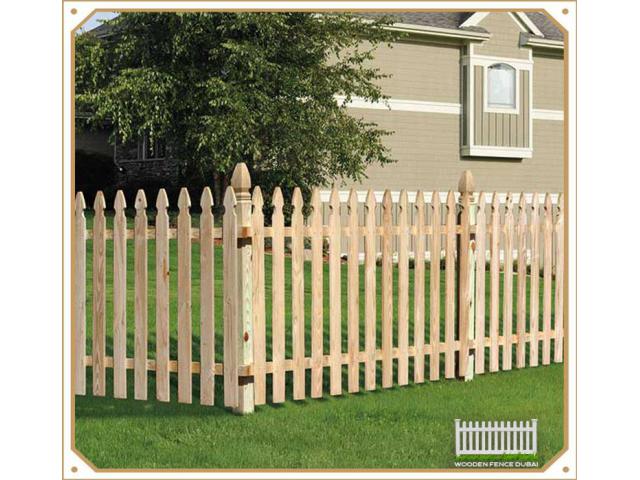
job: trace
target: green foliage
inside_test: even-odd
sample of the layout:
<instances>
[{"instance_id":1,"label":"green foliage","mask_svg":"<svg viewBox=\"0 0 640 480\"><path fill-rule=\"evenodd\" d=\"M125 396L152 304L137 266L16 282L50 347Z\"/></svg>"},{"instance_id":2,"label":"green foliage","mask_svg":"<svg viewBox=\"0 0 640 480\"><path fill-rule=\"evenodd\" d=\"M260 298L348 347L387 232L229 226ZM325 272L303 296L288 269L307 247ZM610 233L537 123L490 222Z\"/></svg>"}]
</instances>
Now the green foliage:
<instances>
[{"instance_id":1,"label":"green foliage","mask_svg":"<svg viewBox=\"0 0 640 480\"><path fill-rule=\"evenodd\" d=\"M76 110L90 113L90 122L97 124L108 118L114 123L119 139L125 141L145 133L165 138L172 155L184 162L185 174L207 180L214 174L228 175L237 162L246 161L256 181L267 187L279 184L287 190L297 185L307 190L313 185L328 184L341 177L353 180L361 179L368 164L392 161L381 139L390 132L348 114L345 106L336 104L335 95L358 96L374 102L385 99L377 83L385 75L370 64L375 48L396 38L397 34L383 28L392 22L387 16L365 22L350 14L276 13L124 13L107 23L112 27L111 33L100 40L90 32L76 36Z\"/></svg>"}]
</instances>

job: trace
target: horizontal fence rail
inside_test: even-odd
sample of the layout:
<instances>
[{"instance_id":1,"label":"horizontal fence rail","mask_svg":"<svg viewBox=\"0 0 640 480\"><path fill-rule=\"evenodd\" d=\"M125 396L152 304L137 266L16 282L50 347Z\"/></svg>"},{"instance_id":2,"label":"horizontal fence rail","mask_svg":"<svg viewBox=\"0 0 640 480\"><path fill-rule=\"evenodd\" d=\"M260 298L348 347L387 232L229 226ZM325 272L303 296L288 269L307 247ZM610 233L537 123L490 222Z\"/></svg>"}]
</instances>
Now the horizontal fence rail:
<instances>
[{"instance_id":1,"label":"horizontal fence rail","mask_svg":"<svg viewBox=\"0 0 640 480\"><path fill-rule=\"evenodd\" d=\"M463 421L455 419L455 448L456 456L480 454L537 454L537 418L525 422L521 421L493 422Z\"/></svg>"},{"instance_id":2,"label":"horizontal fence rail","mask_svg":"<svg viewBox=\"0 0 640 480\"><path fill-rule=\"evenodd\" d=\"M188 190L179 192L177 221L169 219L169 201L163 189L157 194L153 224L149 224L145 192L136 195L133 221L128 223L126 203L121 191L115 197L113 222L108 221L103 193L96 194L91 218L85 218L86 203L81 192L76 195L74 230L74 390L77 395L86 395L87 367L92 367L92 394L106 396L108 383L116 398L126 398L132 379L134 399L147 400L151 371L157 401L170 401L177 385L177 402L191 403L196 395L202 405L215 405L218 392L224 393L221 403L241 413L250 413L255 405L366 390L459 377L563 361L564 222L562 194L553 202L551 194L513 195L474 193L470 173L464 173L458 192L400 193L395 200L388 190L380 197L370 190L364 197L352 190L346 197L335 188L326 200L316 188L306 206L300 189L295 189L288 210L280 188L275 189L267 212L260 187L251 188L247 167L240 163L224 196L224 214L214 215L212 193L205 187L194 210Z\"/></svg>"}]
</instances>

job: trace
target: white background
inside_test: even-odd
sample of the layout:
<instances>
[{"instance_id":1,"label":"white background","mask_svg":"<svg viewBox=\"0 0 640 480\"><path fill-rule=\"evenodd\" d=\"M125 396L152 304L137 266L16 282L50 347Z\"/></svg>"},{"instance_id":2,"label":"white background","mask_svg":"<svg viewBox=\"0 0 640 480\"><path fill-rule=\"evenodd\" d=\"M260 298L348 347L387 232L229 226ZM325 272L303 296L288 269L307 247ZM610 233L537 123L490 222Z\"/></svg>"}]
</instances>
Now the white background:
<instances>
[{"instance_id":1,"label":"white background","mask_svg":"<svg viewBox=\"0 0 640 480\"><path fill-rule=\"evenodd\" d=\"M61 47L61 3L55 0L4 3L0 21L1 54L0 148L0 293L0 475L4 478L61 478L61 396L60 373L62 332L61 317L62 226ZM578 6L578 141L577 185L578 399L578 479L618 478L638 470L638 373L639 305L640 292L638 250L640 231L640 158L637 145L640 134L638 77L637 28L640 8L629 1L588 2L581 0Z\"/></svg>"}]
</instances>

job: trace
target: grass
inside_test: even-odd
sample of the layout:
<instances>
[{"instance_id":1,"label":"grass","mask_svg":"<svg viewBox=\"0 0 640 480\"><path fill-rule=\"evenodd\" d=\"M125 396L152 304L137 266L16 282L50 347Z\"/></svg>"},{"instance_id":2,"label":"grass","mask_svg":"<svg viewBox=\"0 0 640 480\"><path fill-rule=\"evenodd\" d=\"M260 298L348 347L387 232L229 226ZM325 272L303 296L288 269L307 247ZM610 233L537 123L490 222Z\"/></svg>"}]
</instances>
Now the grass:
<instances>
[{"instance_id":1,"label":"grass","mask_svg":"<svg viewBox=\"0 0 640 480\"><path fill-rule=\"evenodd\" d=\"M562 447L563 365L483 375L468 383L448 380L386 390L297 402L291 400L291 373L288 372L286 404L260 406L254 415L244 418L234 416L222 407L221 378L216 383L216 407L197 406L198 378L194 376L194 405L177 404L177 378L172 374L172 403L112 399L112 371L108 370L107 398L76 397L76 447L100 468L447 468L453 466L453 419L492 420L514 420L539 419L539 459L542 465ZM216 247L215 305L216 313L216 360L222 362L222 251ZM193 244L192 272L194 359L199 359L199 244ZM176 242L171 240L171 356L177 356L177 281ZM154 242L149 242L149 358L155 357ZM112 300L113 258L112 241L107 241L107 354L112 355ZM128 356L133 357L133 244L128 241L128 346ZM291 356L291 261L285 259L287 356ZM91 351L91 242L87 243L87 318L88 355ZM266 284L267 340L270 346L271 257L266 256ZM310 325L310 265L305 263L305 302L306 326ZM342 285L343 315L343 350L347 348L346 321L346 265L343 265ZM413 274L411 270L410 275L409 342L413 344ZM325 353L328 349L328 295L325 295ZM149 398L154 399L154 374L150 371ZM364 289L361 269L360 308L364 312ZM306 355L310 356L310 331L306 329ZM427 269L425 285L428 312L429 273ZM328 265L324 265L324 282L328 292ZM381 299L378 295L378 333L380 329ZM129 371L129 399L132 395L133 378ZM441 341L444 337L444 319L441 315ZM364 329L361 323L361 348L364 343ZM441 275L441 291L444 291L444 275ZM346 392L346 366L343 377ZM393 279L397 286L397 268ZM518 279L514 278L514 296ZM324 377L328 383L328 370Z\"/></svg>"}]
</instances>

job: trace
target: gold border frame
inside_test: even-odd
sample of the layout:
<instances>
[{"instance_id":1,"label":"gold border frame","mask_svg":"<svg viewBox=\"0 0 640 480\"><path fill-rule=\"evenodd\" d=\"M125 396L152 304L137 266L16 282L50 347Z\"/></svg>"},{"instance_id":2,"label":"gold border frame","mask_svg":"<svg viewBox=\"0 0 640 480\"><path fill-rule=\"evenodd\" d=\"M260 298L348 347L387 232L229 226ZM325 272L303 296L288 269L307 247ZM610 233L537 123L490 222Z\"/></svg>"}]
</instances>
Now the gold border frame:
<instances>
[{"instance_id":1,"label":"gold border frame","mask_svg":"<svg viewBox=\"0 0 640 480\"><path fill-rule=\"evenodd\" d=\"M75 410L74 377L71 373L70 390L71 423L70 428L70 449L96 473L179 473L273 473L277 472L290 473L296 472L313 473L361 473L365 472L438 473L545 473L568 449L568 435L569 399L568 390L570 321L566 321L563 340L565 353L563 387L563 447L542 468L532 469L373 469L190 469L171 468L159 469L100 469L75 447ZM275 12L308 11L308 8L194 8L146 8L95 8L69 32L70 64L70 146L71 150L70 185L75 185L75 101L75 33L97 12L164 12L168 13L183 12ZM517 11L544 13L564 34L563 68L564 72L563 125L563 172L565 228L564 254L565 260L564 308L563 317L568 320L569 264L569 178L569 33L545 8L530 8ZM453 8L449 9L411 8L314 8L313 11L356 12L454 12L467 11L510 12L514 9L500 8L474 9ZM63 438L62 479L66 480L64 460L64 427L65 421L64 408L64 351L65 347L64 328L64 301L66 293L64 289L64 267L66 260L64 253L65 231L63 227L62 238L63 248L62 255L63 285L62 292L63 368L62 372L63 402ZM62 136L62 184L63 188L62 217L64 226L65 203L64 180L65 152L64 148L65 124L63 117ZM65 7L67 3L93 3L94 0L62 0L62 60L64 65L64 29ZM70 309L71 325L71 369L75 355L73 337L75 321L73 309ZM75 240L75 224L70 222L70 259L72 263ZM122 3L135 2L157 3L164 2L173 2L177 0L117 0ZM71 189L69 205L70 219L74 214L74 193ZM64 117L65 74L62 68L62 108ZM491 0L495 2L537 2L541 0ZM577 4L576 0L544 0L550 3L572 3ZM391 3L389 0L353 0L359 2ZM74 282L74 267L70 271L71 289ZM469 0L481 4L487 0ZM461 0L438 0L446 2L458 2ZM208 2L212 0L190 0L196 2ZM422 2L425 0L407 0L411 2ZM266 3L273 0L255 0ZM73 480L82 480L74 475Z\"/></svg>"}]
</instances>

